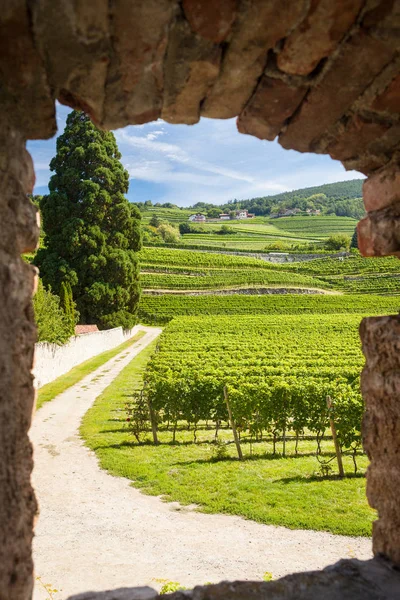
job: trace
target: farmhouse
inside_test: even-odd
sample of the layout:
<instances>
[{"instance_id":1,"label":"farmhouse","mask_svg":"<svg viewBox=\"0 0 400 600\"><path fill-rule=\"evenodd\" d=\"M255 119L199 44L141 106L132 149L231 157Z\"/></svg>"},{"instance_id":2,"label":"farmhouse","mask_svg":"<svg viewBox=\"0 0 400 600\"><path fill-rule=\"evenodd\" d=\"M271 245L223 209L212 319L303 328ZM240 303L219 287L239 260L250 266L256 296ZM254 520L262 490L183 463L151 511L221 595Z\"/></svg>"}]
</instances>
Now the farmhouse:
<instances>
[{"instance_id":1,"label":"farmhouse","mask_svg":"<svg viewBox=\"0 0 400 600\"><path fill-rule=\"evenodd\" d=\"M236 211L236 215L235 218L237 219L241 219L254 218L255 215L250 213L247 212L249 211L242 209Z\"/></svg>"},{"instance_id":2,"label":"farmhouse","mask_svg":"<svg viewBox=\"0 0 400 600\"><path fill-rule=\"evenodd\" d=\"M206 216L200 213L198 213L189 216L189 221L194 222L205 222L206 220Z\"/></svg>"},{"instance_id":3,"label":"farmhouse","mask_svg":"<svg viewBox=\"0 0 400 600\"><path fill-rule=\"evenodd\" d=\"M228 220L230 219L230 215L227 213L222 213L219 215L219 219L222 220Z\"/></svg>"}]
</instances>

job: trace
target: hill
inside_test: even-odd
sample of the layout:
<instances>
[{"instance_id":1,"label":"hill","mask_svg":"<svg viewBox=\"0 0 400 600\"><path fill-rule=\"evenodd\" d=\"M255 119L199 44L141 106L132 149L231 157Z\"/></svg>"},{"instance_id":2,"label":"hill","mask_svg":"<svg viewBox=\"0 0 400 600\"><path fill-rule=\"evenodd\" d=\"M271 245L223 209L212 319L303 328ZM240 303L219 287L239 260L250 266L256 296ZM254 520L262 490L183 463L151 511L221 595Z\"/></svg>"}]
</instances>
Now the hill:
<instances>
[{"instance_id":1,"label":"hill","mask_svg":"<svg viewBox=\"0 0 400 600\"><path fill-rule=\"evenodd\" d=\"M365 212L362 200L362 187L363 179L359 179L299 189L270 196L257 197L245 200L233 200L219 207L224 211L234 210L240 207L246 209L258 216L276 213L283 209L298 208L304 211L308 208L321 210L321 214L332 214L360 219L364 216ZM211 209L210 205L198 203L192 207L197 210L203 209L207 211Z\"/></svg>"},{"instance_id":2,"label":"hill","mask_svg":"<svg viewBox=\"0 0 400 600\"><path fill-rule=\"evenodd\" d=\"M327 198L336 199L343 199L360 198L362 195L362 187L363 179L354 179L356 180L351 180L298 189L289 192L285 192L271 196L266 197L273 200L276 202L289 200L298 197L307 198L316 194L324 194Z\"/></svg>"},{"instance_id":3,"label":"hill","mask_svg":"<svg viewBox=\"0 0 400 600\"><path fill-rule=\"evenodd\" d=\"M191 212L201 212L212 218L218 217L219 212L228 212L240 208L244 208L258 216L264 216L291 208L298 208L304 211L308 208L321 210L321 214L351 217L357 219L363 218L365 212L362 200L362 187L363 179L357 179L303 188L268 196L257 197L243 200L233 199L222 205L200 202L188 207L179 207L170 203L157 203L153 205L151 201L136 203L146 222L155 215L159 218L175 223L184 222Z\"/></svg>"}]
</instances>

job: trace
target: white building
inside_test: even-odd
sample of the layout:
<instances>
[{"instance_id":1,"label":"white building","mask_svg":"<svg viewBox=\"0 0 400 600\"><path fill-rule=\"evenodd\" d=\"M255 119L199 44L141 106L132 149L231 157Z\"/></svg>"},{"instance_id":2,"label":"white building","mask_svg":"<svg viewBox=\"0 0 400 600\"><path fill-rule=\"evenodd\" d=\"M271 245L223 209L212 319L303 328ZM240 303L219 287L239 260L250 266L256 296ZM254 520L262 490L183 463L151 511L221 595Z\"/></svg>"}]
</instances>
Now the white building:
<instances>
[{"instance_id":1,"label":"white building","mask_svg":"<svg viewBox=\"0 0 400 600\"><path fill-rule=\"evenodd\" d=\"M189 221L194 222L205 222L206 220L206 216L200 213L198 213L189 216Z\"/></svg>"},{"instance_id":2,"label":"white building","mask_svg":"<svg viewBox=\"0 0 400 600\"><path fill-rule=\"evenodd\" d=\"M235 218L238 219L243 219L254 218L255 215L248 212L248 211L244 209L240 209L236 211L236 214Z\"/></svg>"}]
</instances>

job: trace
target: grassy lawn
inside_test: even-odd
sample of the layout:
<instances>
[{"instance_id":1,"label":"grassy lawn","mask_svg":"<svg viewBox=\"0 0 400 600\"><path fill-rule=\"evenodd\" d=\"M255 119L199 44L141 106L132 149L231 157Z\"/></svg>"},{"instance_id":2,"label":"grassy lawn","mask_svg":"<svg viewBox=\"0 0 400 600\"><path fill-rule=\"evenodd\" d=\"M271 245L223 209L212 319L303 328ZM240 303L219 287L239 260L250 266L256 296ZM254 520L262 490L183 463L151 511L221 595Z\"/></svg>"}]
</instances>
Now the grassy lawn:
<instances>
[{"instance_id":1,"label":"grassy lawn","mask_svg":"<svg viewBox=\"0 0 400 600\"><path fill-rule=\"evenodd\" d=\"M315 456L315 441L302 441L299 446L299 456L294 456L294 442L287 442L287 458L272 455L272 444L265 442L253 443L243 442L242 446L246 461L240 462L236 459L234 444L229 444L227 457L222 460L215 460L215 445L210 442L215 432L204 427L197 434L197 443L193 444L193 432L181 429L177 434L177 444L171 444L172 432L160 431L160 446L155 447L148 442L138 445L126 427L125 404L133 390L141 387L143 371L156 343L154 342L137 356L102 394L85 416L81 428L81 434L89 447L95 451L102 467L111 473L131 479L136 487L151 495L161 495L166 499L188 504L196 503L203 512L236 514L263 523L296 528L329 531L336 534L371 536L371 524L375 517L366 500L364 474L368 459L364 456L358 458L359 474L354 477L351 458L344 457L345 470L350 475L343 480L319 475L319 464ZM332 456L333 448L330 441L323 443L324 459ZM223 430L220 438L231 440L231 431Z\"/></svg>"},{"instance_id":2,"label":"grassy lawn","mask_svg":"<svg viewBox=\"0 0 400 600\"><path fill-rule=\"evenodd\" d=\"M52 400L58 395L66 390L73 385L77 383L87 375L127 348L140 339L145 335L145 331L139 331L130 339L113 349L104 352L78 365L65 374L53 381L45 385L38 390L37 410L45 403Z\"/></svg>"}]
</instances>

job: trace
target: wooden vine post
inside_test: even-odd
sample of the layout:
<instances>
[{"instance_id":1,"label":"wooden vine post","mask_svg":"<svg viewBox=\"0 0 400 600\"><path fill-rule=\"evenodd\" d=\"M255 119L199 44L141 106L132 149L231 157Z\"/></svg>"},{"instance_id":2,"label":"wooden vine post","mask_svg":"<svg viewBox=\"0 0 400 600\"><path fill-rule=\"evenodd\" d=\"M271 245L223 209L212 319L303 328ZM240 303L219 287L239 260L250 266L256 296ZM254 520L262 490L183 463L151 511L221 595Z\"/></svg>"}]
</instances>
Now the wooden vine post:
<instances>
[{"instance_id":1,"label":"wooden vine post","mask_svg":"<svg viewBox=\"0 0 400 600\"><path fill-rule=\"evenodd\" d=\"M151 403L149 396L146 393L146 399L149 413L152 430L153 438L153 442L156 446L157 445L159 444L157 432L157 424L153 409ZM147 382L145 382L142 392L142 395L145 391L145 388L147 384Z\"/></svg>"},{"instance_id":2,"label":"wooden vine post","mask_svg":"<svg viewBox=\"0 0 400 600\"><path fill-rule=\"evenodd\" d=\"M340 477L344 477L345 473L343 468L342 457L339 444L337 438L336 430L334 421L332 417L332 410L333 404L330 396L327 396L326 399L327 406L329 411L329 415L330 425L332 436L334 443L337 460L339 472Z\"/></svg>"},{"instance_id":3,"label":"wooden vine post","mask_svg":"<svg viewBox=\"0 0 400 600\"><path fill-rule=\"evenodd\" d=\"M235 442L237 450L239 460L243 460L243 456L238 435L233 417L226 386L224 386L224 390L223 390L228 412L229 419Z\"/></svg>"}]
</instances>

